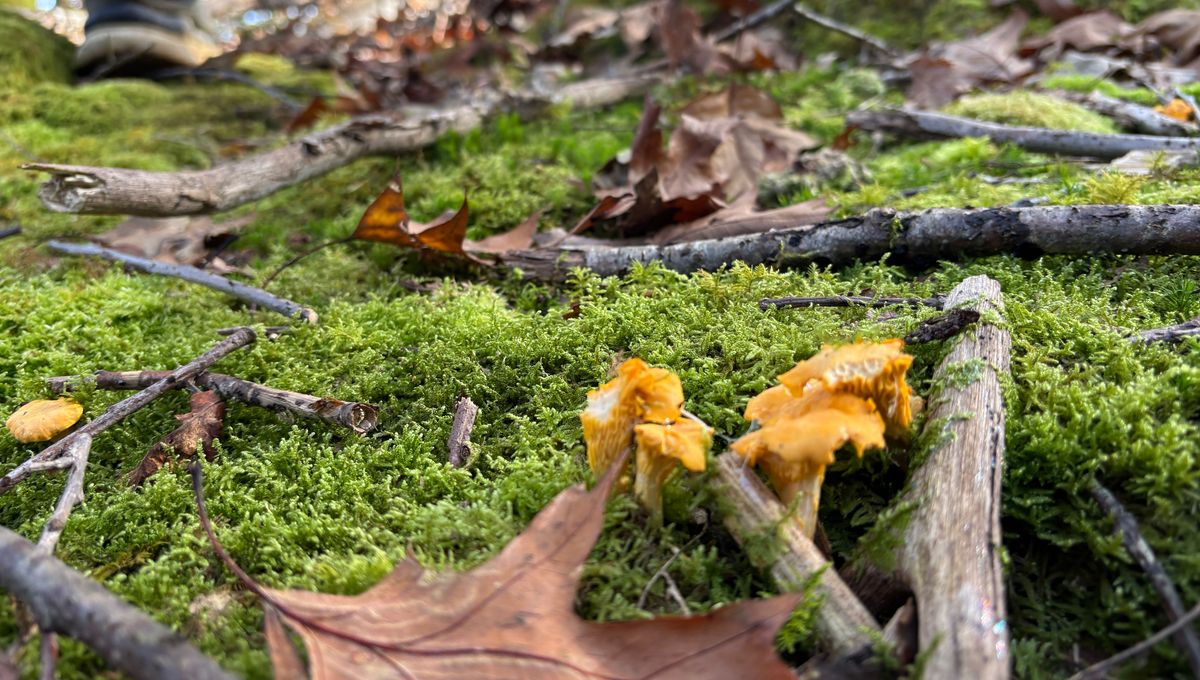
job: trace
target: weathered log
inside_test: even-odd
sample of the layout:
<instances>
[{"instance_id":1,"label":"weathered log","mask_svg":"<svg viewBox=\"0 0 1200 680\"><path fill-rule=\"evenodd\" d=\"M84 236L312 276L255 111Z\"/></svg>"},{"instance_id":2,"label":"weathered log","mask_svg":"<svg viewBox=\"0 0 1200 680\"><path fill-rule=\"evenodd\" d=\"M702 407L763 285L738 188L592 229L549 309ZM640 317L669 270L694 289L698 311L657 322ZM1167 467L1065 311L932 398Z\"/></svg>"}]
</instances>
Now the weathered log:
<instances>
[{"instance_id":1,"label":"weathered log","mask_svg":"<svg viewBox=\"0 0 1200 680\"><path fill-rule=\"evenodd\" d=\"M373 155L392 156L430 146L448 132L466 132L480 126L487 117L508 109L513 102L502 98L492 98L438 112L415 121L388 114L362 116L305 137L280 148L206 170L175 172L156 172L114 168L32 163L21 166L27 170L51 173L52 178L39 189L39 197L48 209L58 212L89 214L126 214L156 217L210 213L228 210L324 174L358 159ZM631 78L607 78L578 82L549 95L516 102L531 111L555 102L570 102L580 108L593 108L615 103L647 89L659 79L654 75Z\"/></svg>"},{"instance_id":2,"label":"weathered log","mask_svg":"<svg viewBox=\"0 0 1200 680\"><path fill-rule=\"evenodd\" d=\"M99 257L121 263L147 273L177 278L225 293L251 304L258 305L289 317L298 318L312 324L317 324L318 316L314 310L274 295L268 292L189 265L167 263L137 256L89 243L70 243L51 239L46 245L53 251L70 255Z\"/></svg>"},{"instance_id":3,"label":"weathered log","mask_svg":"<svg viewBox=\"0 0 1200 680\"><path fill-rule=\"evenodd\" d=\"M813 263L847 264L857 260L873 261L889 253L892 263L923 265L966 257L1012 254L1018 255L1119 253L1132 254L1200 254L1200 205L1090 205L981 208L977 209L936 209L903 214L889 209L875 209L861 216L750 235L662 246L572 247L511 251L500 257L502 262L538 279L563 279L577 266L605 275L620 275L636 265L657 262L676 272L712 271L737 261L797 268Z\"/></svg>"},{"instance_id":4,"label":"weathered log","mask_svg":"<svg viewBox=\"0 0 1200 680\"><path fill-rule=\"evenodd\" d=\"M997 143L1009 143L1034 152L1113 159L1138 150L1200 150L1200 138L1123 134L1106 134L998 124L938 113L897 109L856 110L846 117L847 125L863 130L885 132L918 139L985 137Z\"/></svg>"},{"instance_id":5,"label":"weathered log","mask_svg":"<svg viewBox=\"0 0 1200 680\"><path fill-rule=\"evenodd\" d=\"M7 493L11 488L49 461L53 461L65 455L77 439L86 436L93 437L108 428L119 423L163 394L204 371L217 361L232 352L255 341L255 332L249 328L242 328L215 345L201 356L169 373L162 379L151 384L139 392L111 406L102 414L67 436L39 452L0 478L0 495Z\"/></svg>"},{"instance_id":6,"label":"weathered log","mask_svg":"<svg viewBox=\"0 0 1200 680\"><path fill-rule=\"evenodd\" d=\"M1181 121L1157 112L1151 107L1107 96L1097 92L1088 93L1064 92L1052 93L1057 97L1079 104L1086 108L1111 118L1124 128L1149 135L1173 137L1188 137L1200 134L1200 129L1195 124Z\"/></svg>"},{"instance_id":7,"label":"weathered log","mask_svg":"<svg viewBox=\"0 0 1200 680\"><path fill-rule=\"evenodd\" d=\"M744 463L744 459L732 454L724 454L716 457L717 474L713 481L721 498L730 505L723 522L739 542L750 540L764 531L773 532L779 541L779 549L770 563L756 565L769 570L776 583L784 590L802 590L814 575L821 574L812 592L824 598L816 620L817 634L833 655L840 656L856 654L872 645L871 632L882 634L879 625L812 542L793 521L783 521L788 511L769 489Z\"/></svg>"},{"instance_id":8,"label":"weathered log","mask_svg":"<svg viewBox=\"0 0 1200 680\"><path fill-rule=\"evenodd\" d=\"M986 680L1009 678L1010 670L1003 573L1000 561L1000 492L1005 446L1005 412L999 377L1009 372L1011 339L1008 331L989 320L1005 312L999 283L982 275L968 278L951 291L945 304L948 309L963 307L979 310L984 319L972 332L965 333L935 371L934 384L942 383L941 392L930 395L931 408L925 428L935 430L933 447L924 461L912 473L909 489L900 501L915 504L896 559L899 576L911 586L916 600L921 654L926 654L926 677ZM979 376L967 384L950 379L953 373L972 363L979 366Z\"/></svg>"},{"instance_id":9,"label":"weathered log","mask_svg":"<svg viewBox=\"0 0 1200 680\"><path fill-rule=\"evenodd\" d=\"M29 607L43 633L60 633L83 642L114 669L136 679L155 680L232 680L232 676L226 673L183 638L114 595L97 583L72 569L19 535L0 526L0 586Z\"/></svg>"},{"instance_id":10,"label":"weathered log","mask_svg":"<svg viewBox=\"0 0 1200 680\"><path fill-rule=\"evenodd\" d=\"M174 387L183 388L190 384L205 390L215 390L224 400L233 400L306 418L314 418L349 429L361 434L372 430L378 425L378 409L370 404L354 402L346 402L327 397L319 397L270 387L226 375L205 371L192 377L189 381L176 383ZM48 378L47 385L55 395L69 392L88 382L101 389L114 390L143 389L167 376L170 372L148 370L116 372L100 370L92 376L63 376Z\"/></svg>"},{"instance_id":11,"label":"weathered log","mask_svg":"<svg viewBox=\"0 0 1200 680\"><path fill-rule=\"evenodd\" d=\"M1200 317L1196 317L1185 322L1170 326L1141 331L1130 339L1147 343L1160 342L1178 342L1187 337L1200 336Z\"/></svg>"}]
</instances>

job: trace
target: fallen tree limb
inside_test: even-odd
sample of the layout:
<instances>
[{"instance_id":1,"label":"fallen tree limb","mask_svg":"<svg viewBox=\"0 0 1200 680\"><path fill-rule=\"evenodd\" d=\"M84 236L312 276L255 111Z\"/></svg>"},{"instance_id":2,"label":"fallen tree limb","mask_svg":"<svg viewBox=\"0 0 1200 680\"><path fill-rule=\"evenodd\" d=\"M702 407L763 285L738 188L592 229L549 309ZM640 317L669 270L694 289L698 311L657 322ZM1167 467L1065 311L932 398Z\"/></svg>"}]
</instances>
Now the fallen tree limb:
<instances>
[{"instance_id":1,"label":"fallen tree limb","mask_svg":"<svg viewBox=\"0 0 1200 680\"><path fill-rule=\"evenodd\" d=\"M224 400L234 400L279 412L284 412L305 418L313 418L350 429L360 434L373 430L378 425L378 409L370 404L354 402L345 402L327 397L319 397L270 387L222 374L204 371L193 376L189 380L175 383L173 387L182 388L191 385L206 390L215 390ZM70 392L86 383L93 383L98 389L115 390L144 389L169 375L168 371L99 371L92 376L68 376L52 377L47 380L48 389L56 394Z\"/></svg>"},{"instance_id":2,"label":"fallen tree limb","mask_svg":"<svg viewBox=\"0 0 1200 680\"><path fill-rule=\"evenodd\" d=\"M885 132L918 139L985 137L997 143L1010 143L1031 151L1045 153L1113 159L1138 150L1200 150L1200 139L1187 137L1166 137L1150 135L1108 134L1005 125L938 113L895 109L853 111L846 117L847 125L863 130Z\"/></svg>"},{"instance_id":3,"label":"fallen tree limb","mask_svg":"<svg viewBox=\"0 0 1200 680\"><path fill-rule=\"evenodd\" d=\"M1200 336L1200 317L1196 317L1190 320L1176 325L1142 331L1129 339L1147 343L1160 342L1178 342L1187 337Z\"/></svg>"},{"instance_id":4,"label":"fallen tree limb","mask_svg":"<svg viewBox=\"0 0 1200 680\"><path fill-rule=\"evenodd\" d=\"M1086 108L1111 118L1124 128L1149 135L1172 137L1188 137L1200 134L1200 129L1194 124L1183 122L1157 112L1153 108L1127 101L1106 96L1097 92L1087 93L1061 91L1052 93L1057 97L1076 103Z\"/></svg>"},{"instance_id":5,"label":"fallen tree limb","mask_svg":"<svg viewBox=\"0 0 1200 680\"><path fill-rule=\"evenodd\" d=\"M835 296L826 297L799 297L765 298L759 301L759 308L764 311L773 308L846 307L853 307L864 306L874 308L885 308L891 306L926 306L941 309L944 302L944 296L937 296L930 298L900 297Z\"/></svg>"},{"instance_id":6,"label":"fallen tree limb","mask_svg":"<svg viewBox=\"0 0 1200 680\"><path fill-rule=\"evenodd\" d=\"M0 478L0 495L7 493L11 488L38 469L39 465L58 459L65 455L76 440L84 436L93 437L108 428L119 423L163 394L204 371L215 362L234 351L253 342L257 336L251 328L242 328L217 344L196 359L172 371L160 380L151 384L139 392L111 406L102 414L74 432L36 454Z\"/></svg>"},{"instance_id":7,"label":"fallen tree limb","mask_svg":"<svg viewBox=\"0 0 1200 680\"><path fill-rule=\"evenodd\" d=\"M539 279L563 279L578 266L605 276L623 274L636 264L658 262L675 272L712 271L735 262L797 267L814 263L846 264L858 260L873 261L889 253L892 263L924 265L971 256L1116 253L1137 254L1200 254L1200 205L1095 205L968 209L937 209L903 214L889 209L877 209L860 216L756 234L663 246L573 247L511 251L501 256L502 263Z\"/></svg>"},{"instance_id":8,"label":"fallen tree limb","mask_svg":"<svg viewBox=\"0 0 1200 680\"><path fill-rule=\"evenodd\" d=\"M1125 548L1147 575L1161 600L1169 621L1178 622L1186 613L1183 602L1165 569L1141 533L1136 519L1120 502L1111 491L1094 478L1088 487L1093 498L1102 509L1113 518L1116 528L1120 531ZM1174 636L1175 644L1188 660L1193 676L1200 678L1200 639L1193 627L1188 626L1180 629Z\"/></svg>"},{"instance_id":9,"label":"fallen tree limb","mask_svg":"<svg viewBox=\"0 0 1200 680\"><path fill-rule=\"evenodd\" d=\"M790 591L803 590L812 578L817 578L816 584L810 592L824 598L816 619L817 634L833 655L840 656L855 654L872 646L872 633L881 634L879 625L816 547L794 522L786 521L787 509L754 473L746 467L743 459L735 455L725 454L716 457L717 476L713 479L718 493L730 506L724 517L725 525L739 542L744 543L765 531L778 538L781 547L771 563L756 565L769 571L780 588Z\"/></svg>"},{"instance_id":10,"label":"fallen tree limb","mask_svg":"<svg viewBox=\"0 0 1200 680\"><path fill-rule=\"evenodd\" d=\"M205 170L174 172L154 172L128 169L32 163L24 165L22 169L50 173L52 178L40 187L39 198L52 211L87 214L126 214L159 217L218 212L230 209L322 175L361 158L374 155L392 156L430 146L448 132L467 132L482 125L486 118L507 108L512 102L498 98L444 110L420 120L404 120L396 115L381 114L362 116L307 136L278 149ZM659 79L654 75L629 78L608 78L577 82L545 97L516 102L532 111L556 102L570 102L581 108L593 108L615 103L643 91Z\"/></svg>"},{"instance_id":11,"label":"fallen tree limb","mask_svg":"<svg viewBox=\"0 0 1200 680\"><path fill-rule=\"evenodd\" d=\"M451 430L448 440L448 461L454 467L461 467L467 460L470 454L470 438L478 412L478 407L468 396L462 396L456 401Z\"/></svg>"},{"instance_id":12,"label":"fallen tree limb","mask_svg":"<svg viewBox=\"0 0 1200 680\"><path fill-rule=\"evenodd\" d=\"M314 310L274 295L268 292L189 265L173 264L136 256L90 243L74 243L52 240L46 244L52 251L69 255L99 257L112 261L117 261L146 273L177 278L225 293L251 304L258 305L289 317L297 318L315 325L319 318Z\"/></svg>"},{"instance_id":13,"label":"fallen tree limb","mask_svg":"<svg viewBox=\"0 0 1200 680\"><path fill-rule=\"evenodd\" d=\"M915 508L905 529L897 557L898 575L912 587L918 608L919 646L926 659L925 674L932 678L1004 679L1009 677L1008 634L1005 619L1006 606L1001 563L1000 490L1005 448L1005 414L999 376L1009 372L1011 339L1008 331L986 320L960 339L934 372L934 384L944 383L940 392L930 395L931 408L925 429L936 428L931 451L911 476L909 488L901 501L913 503ZM970 277L949 292L946 308L966 307L987 314L1004 314L1000 284L984 276ZM947 378L969 364L978 364L982 370L977 378L965 385Z\"/></svg>"},{"instance_id":14,"label":"fallen tree limb","mask_svg":"<svg viewBox=\"0 0 1200 680\"><path fill-rule=\"evenodd\" d=\"M230 676L183 638L114 595L96 582L73 570L14 532L0 526L0 586L29 607L42 631L63 634L83 642L114 669L136 679L155 680L233 680Z\"/></svg>"}]
</instances>

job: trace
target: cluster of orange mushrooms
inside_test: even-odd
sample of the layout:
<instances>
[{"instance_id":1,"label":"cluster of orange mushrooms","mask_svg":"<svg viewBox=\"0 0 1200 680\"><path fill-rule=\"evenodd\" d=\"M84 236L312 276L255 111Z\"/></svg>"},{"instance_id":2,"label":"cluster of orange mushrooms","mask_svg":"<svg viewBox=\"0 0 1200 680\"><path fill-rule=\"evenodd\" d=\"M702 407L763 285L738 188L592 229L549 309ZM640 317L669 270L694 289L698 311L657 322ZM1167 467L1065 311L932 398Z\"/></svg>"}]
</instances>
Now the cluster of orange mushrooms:
<instances>
[{"instance_id":1,"label":"cluster of orange mushrooms","mask_svg":"<svg viewBox=\"0 0 1200 680\"><path fill-rule=\"evenodd\" d=\"M903 353L903 341L896 339L877 343L859 342L842 346L824 346L820 352L779 376L779 383L750 400L743 417L752 423L750 431L730 445L730 450L763 469L780 499L791 507L794 520L810 538L815 530L820 491L826 467L834 462L836 451L849 443L860 457L865 450L885 447L885 436L906 437L914 411L923 407L920 398L913 395L905 377L913 357ZM656 525L662 521L661 489L680 463L692 472L704 471L713 431L683 409L684 396L679 378L667 369L651 367L635 357L621 364L614 379L588 394L588 405L581 415L590 467L599 476L628 448L635 447L634 493Z\"/></svg>"}]
</instances>

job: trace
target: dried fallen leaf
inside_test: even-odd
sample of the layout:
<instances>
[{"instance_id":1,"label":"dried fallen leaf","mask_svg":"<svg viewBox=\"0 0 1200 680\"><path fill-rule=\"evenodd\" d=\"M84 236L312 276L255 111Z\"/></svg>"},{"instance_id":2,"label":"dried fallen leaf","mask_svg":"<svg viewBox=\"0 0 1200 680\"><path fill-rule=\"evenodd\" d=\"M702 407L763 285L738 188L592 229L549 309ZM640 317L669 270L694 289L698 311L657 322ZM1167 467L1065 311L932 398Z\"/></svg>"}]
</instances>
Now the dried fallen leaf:
<instances>
[{"instance_id":1,"label":"dried fallen leaf","mask_svg":"<svg viewBox=\"0 0 1200 680\"><path fill-rule=\"evenodd\" d=\"M619 465L589 492L579 485L561 492L497 557L466 573L429 574L411 557L399 563L390 575L360 596L346 596L264 588L243 577L302 639L308 651L310 677L319 680L371 678L439 679L458 678L540 678L675 679L746 677L767 680L790 680L794 676L773 650L774 635L800 599L798 593L737 603L701 615L598 624L580 619L574 611L581 568L603 526L603 509ZM272 659L279 663L276 677L295 678L295 654L285 636L268 618L268 642ZM204 510L198 467L194 469L202 522L220 555L227 557L217 543Z\"/></svg>"},{"instance_id":2,"label":"dried fallen leaf","mask_svg":"<svg viewBox=\"0 0 1200 680\"><path fill-rule=\"evenodd\" d=\"M37 400L28 402L22 406L7 419L6 426L17 441L24 443L47 441L70 428L78 421L82 414L84 408L78 403L66 397L53 400Z\"/></svg>"},{"instance_id":3,"label":"dried fallen leaf","mask_svg":"<svg viewBox=\"0 0 1200 680\"><path fill-rule=\"evenodd\" d=\"M465 198L460 208L451 214L440 217L430 224L414 223L407 212L399 173L397 173L384 191L368 208L350 239L380 242L418 250L465 255L463 244L468 226L468 204Z\"/></svg>"},{"instance_id":4,"label":"dried fallen leaf","mask_svg":"<svg viewBox=\"0 0 1200 680\"><path fill-rule=\"evenodd\" d=\"M982 84L993 82L1010 82L1031 72L1033 64L1017 56L1019 39L1029 18L1023 10L1015 10L1004 22L979 36L938 46L910 61L912 80L907 96L910 101L923 108L938 108L948 103L955 96Z\"/></svg>"},{"instance_id":5,"label":"dried fallen leaf","mask_svg":"<svg viewBox=\"0 0 1200 680\"><path fill-rule=\"evenodd\" d=\"M725 73L729 70L724 60L711 40L700 34L700 20L697 14L681 0L666 0L657 12L660 43L672 67L684 67L696 74L719 75Z\"/></svg>"},{"instance_id":6,"label":"dried fallen leaf","mask_svg":"<svg viewBox=\"0 0 1200 680\"><path fill-rule=\"evenodd\" d=\"M133 216L128 218L110 230L94 237L97 242L110 248L131 254L171 264L198 266L208 265L222 274L233 269L216 257L216 253L234 240L241 229L254 221L255 215L249 215L216 224L209 216L192 216L157 219Z\"/></svg>"},{"instance_id":7,"label":"dried fallen leaf","mask_svg":"<svg viewBox=\"0 0 1200 680\"><path fill-rule=\"evenodd\" d=\"M1059 24L1043 36L1026 40L1020 47L1021 54L1028 55L1037 53L1040 60L1045 62L1055 60L1067 49L1086 51L1108 49L1127 40L1134 31L1134 27L1123 20L1120 16L1108 10L1100 10L1071 18Z\"/></svg>"},{"instance_id":8,"label":"dried fallen leaf","mask_svg":"<svg viewBox=\"0 0 1200 680\"><path fill-rule=\"evenodd\" d=\"M474 252L500 254L514 250L528 249L532 244L539 222L544 210L538 210L512 229L477 241L467 241L463 244L466 250Z\"/></svg>"},{"instance_id":9,"label":"dried fallen leaf","mask_svg":"<svg viewBox=\"0 0 1200 680\"><path fill-rule=\"evenodd\" d=\"M138 464L126 477L126 482L131 486L139 486L160 469L175 458L192 459L200 452L204 453L206 459L211 460L216 453L212 443L220 436L225 412L225 404L216 391L203 391L191 394L189 412L176 415L181 424L152 447Z\"/></svg>"}]
</instances>

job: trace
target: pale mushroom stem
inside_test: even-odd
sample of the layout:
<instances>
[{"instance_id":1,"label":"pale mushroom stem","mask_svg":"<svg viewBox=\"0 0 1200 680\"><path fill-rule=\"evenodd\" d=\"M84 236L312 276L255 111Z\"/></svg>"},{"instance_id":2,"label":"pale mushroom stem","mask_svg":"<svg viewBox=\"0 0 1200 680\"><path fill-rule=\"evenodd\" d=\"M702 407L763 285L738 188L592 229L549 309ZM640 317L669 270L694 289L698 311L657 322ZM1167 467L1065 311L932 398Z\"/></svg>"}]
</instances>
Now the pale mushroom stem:
<instances>
[{"instance_id":1,"label":"pale mushroom stem","mask_svg":"<svg viewBox=\"0 0 1200 680\"><path fill-rule=\"evenodd\" d=\"M802 478L796 481L775 485L781 500L791 511L791 518L807 538L813 538L817 522L817 514L823 477L823 471L817 474Z\"/></svg>"},{"instance_id":2,"label":"pale mushroom stem","mask_svg":"<svg viewBox=\"0 0 1200 680\"><path fill-rule=\"evenodd\" d=\"M662 489L678 461L672 458L660 457L654 457L648 461L638 460L637 473L634 484L634 493L639 502L649 515L648 524L651 529L661 528L663 522Z\"/></svg>"}]
</instances>

